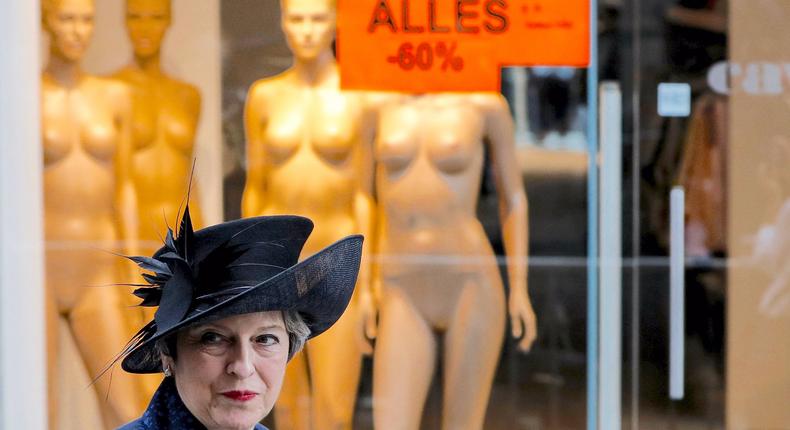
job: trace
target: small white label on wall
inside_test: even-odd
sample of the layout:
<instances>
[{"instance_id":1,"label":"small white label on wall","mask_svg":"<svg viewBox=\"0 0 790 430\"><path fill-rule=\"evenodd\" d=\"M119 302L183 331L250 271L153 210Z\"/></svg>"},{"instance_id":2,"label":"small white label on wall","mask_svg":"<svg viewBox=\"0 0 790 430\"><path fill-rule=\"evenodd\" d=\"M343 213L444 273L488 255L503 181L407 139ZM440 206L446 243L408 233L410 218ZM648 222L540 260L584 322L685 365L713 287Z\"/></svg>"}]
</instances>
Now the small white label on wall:
<instances>
[{"instance_id":1,"label":"small white label on wall","mask_svg":"<svg viewBox=\"0 0 790 430\"><path fill-rule=\"evenodd\" d=\"M658 114L663 117L688 117L691 112L691 88L689 84L683 83L662 83L658 85Z\"/></svg>"}]
</instances>

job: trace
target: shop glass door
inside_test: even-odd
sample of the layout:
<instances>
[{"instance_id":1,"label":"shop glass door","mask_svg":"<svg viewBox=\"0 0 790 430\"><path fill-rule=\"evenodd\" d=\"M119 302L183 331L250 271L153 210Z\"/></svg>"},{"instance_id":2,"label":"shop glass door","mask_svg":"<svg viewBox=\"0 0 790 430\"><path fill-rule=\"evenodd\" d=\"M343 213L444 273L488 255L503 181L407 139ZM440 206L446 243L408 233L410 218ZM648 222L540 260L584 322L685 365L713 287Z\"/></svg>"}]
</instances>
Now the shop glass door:
<instances>
[{"instance_id":1,"label":"shop glass door","mask_svg":"<svg viewBox=\"0 0 790 430\"><path fill-rule=\"evenodd\" d=\"M599 9L600 79L618 81L622 90L622 319L622 428L742 429L790 428L786 405L790 399L790 313L787 278L787 203L790 191L786 167L789 155L787 45L790 35L779 23L790 17L789 5L780 1L745 2L734 0L640 0L602 2ZM603 163L601 176L611 167Z\"/></svg>"}]
</instances>

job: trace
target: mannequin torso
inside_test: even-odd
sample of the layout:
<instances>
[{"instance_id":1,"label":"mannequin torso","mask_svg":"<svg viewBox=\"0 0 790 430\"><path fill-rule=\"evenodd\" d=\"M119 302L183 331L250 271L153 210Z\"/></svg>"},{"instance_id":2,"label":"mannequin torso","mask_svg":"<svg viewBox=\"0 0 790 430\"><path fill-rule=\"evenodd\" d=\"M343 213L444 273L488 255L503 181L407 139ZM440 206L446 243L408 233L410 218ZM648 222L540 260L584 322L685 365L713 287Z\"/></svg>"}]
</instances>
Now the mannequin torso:
<instances>
[{"instance_id":1,"label":"mannequin torso","mask_svg":"<svg viewBox=\"0 0 790 430\"><path fill-rule=\"evenodd\" d=\"M194 144L200 113L201 99L198 90L192 86L159 73L151 74L133 65L116 72L115 77L132 87L134 124L132 135L134 152L132 170L139 203L138 212L141 221L140 238L149 241L155 241L158 247L164 225L161 219L164 213L170 223L174 221L187 187L186 178L189 178L192 165ZM190 209L195 226L202 226L200 206L195 203L197 193L193 191Z\"/></svg>"},{"instance_id":2,"label":"mannequin torso","mask_svg":"<svg viewBox=\"0 0 790 430\"><path fill-rule=\"evenodd\" d=\"M378 176L380 196L384 211L382 221L385 229L380 249L383 254L456 254L460 252L477 252L480 248L487 249L488 243L475 213L484 156L483 136L484 124L475 106L463 103L459 96L427 96L413 103L392 105L383 110L379 138L376 145L376 159L380 166ZM385 265L385 270L393 265Z\"/></svg>"},{"instance_id":3,"label":"mannequin torso","mask_svg":"<svg viewBox=\"0 0 790 430\"><path fill-rule=\"evenodd\" d=\"M340 91L336 74L320 87L304 87L287 74L259 81L251 88L248 103L260 106L256 114L248 120L248 127L260 137L260 171L264 183L257 186L249 183L245 193L244 216L284 214L299 214L316 220L315 229L304 248L304 257L346 235L358 231L354 206L356 194L362 190L362 180L359 175L360 162L363 155L362 141L364 134L365 110L362 95Z\"/></svg>"},{"instance_id":4,"label":"mannequin torso","mask_svg":"<svg viewBox=\"0 0 790 430\"><path fill-rule=\"evenodd\" d=\"M117 144L122 132L120 128L121 119L118 115L118 106L126 103L128 99L126 88L116 82L86 75L73 87L61 86L45 75L42 81L42 131L44 151L45 233L47 240L66 247L116 249L118 240L115 194L116 180L114 166ZM51 285L57 289L56 295L61 313L65 313L76 305L85 285L72 282L56 282ZM64 262L72 266L71 272L85 263ZM81 277L81 282L89 282L90 277ZM57 276L58 271L51 270L50 275ZM85 267L92 273L96 269Z\"/></svg>"}]
</instances>

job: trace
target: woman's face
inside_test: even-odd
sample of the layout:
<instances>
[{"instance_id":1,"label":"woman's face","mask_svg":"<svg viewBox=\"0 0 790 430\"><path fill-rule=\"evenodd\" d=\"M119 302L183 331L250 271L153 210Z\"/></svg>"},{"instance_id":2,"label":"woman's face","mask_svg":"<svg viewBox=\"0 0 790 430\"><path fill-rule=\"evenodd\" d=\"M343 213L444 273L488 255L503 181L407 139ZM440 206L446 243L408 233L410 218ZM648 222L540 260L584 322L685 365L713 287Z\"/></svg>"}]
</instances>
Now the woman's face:
<instances>
[{"instance_id":1,"label":"woman's face","mask_svg":"<svg viewBox=\"0 0 790 430\"><path fill-rule=\"evenodd\" d=\"M81 59L86 51L94 29L94 5L93 0L43 0L49 2L49 7L44 9L44 26L50 35L51 51L56 55L75 62Z\"/></svg>"},{"instance_id":2,"label":"woman's face","mask_svg":"<svg viewBox=\"0 0 790 430\"><path fill-rule=\"evenodd\" d=\"M270 412L280 392L288 356L289 342L281 311L271 311L230 317L214 322L185 329L178 333L176 345L177 351L175 363L170 357L163 357L164 364L171 366L179 395L191 413L208 428L237 429L250 429Z\"/></svg>"},{"instance_id":3,"label":"woman's face","mask_svg":"<svg viewBox=\"0 0 790 430\"><path fill-rule=\"evenodd\" d=\"M330 0L282 0L282 26L289 46L294 55L299 59L305 61L313 60L323 53L331 49L331 45L334 38L336 25L336 16L335 9Z\"/></svg>"},{"instance_id":4,"label":"woman's face","mask_svg":"<svg viewBox=\"0 0 790 430\"><path fill-rule=\"evenodd\" d=\"M126 15L126 27L136 56L145 58L153 56L159 53L164 36L171 22L171 9L170 0L127 0Z\"/></svg>"}]
</instances>

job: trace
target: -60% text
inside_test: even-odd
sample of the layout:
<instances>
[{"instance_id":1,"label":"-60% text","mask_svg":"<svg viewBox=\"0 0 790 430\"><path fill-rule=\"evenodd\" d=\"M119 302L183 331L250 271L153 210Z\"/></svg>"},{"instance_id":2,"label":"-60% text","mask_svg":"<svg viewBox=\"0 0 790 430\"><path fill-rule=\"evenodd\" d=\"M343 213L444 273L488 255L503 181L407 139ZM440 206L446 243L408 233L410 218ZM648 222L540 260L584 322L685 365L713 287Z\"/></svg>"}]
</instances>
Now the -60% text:
<instances>
[{"instance_id":1,"label":"-60% text","mask_svg":"<svg viewBox=\"0 0 790 430\"><path fill-rule=\"evenodd\" d=\"M439 64L442 71L450 69L454 71L459 71L463 69L464 65L463 58L455 54L457 43L455 42L448 44L444 42L440 42L433 44L425 42L415 45L410 42L406 42L400 45L396 55L386 57L389 63L397 64L400 68L407 71L416 68L423 70L429 70L433 68L435 64Z\"/></svg>"}]
</instances>

